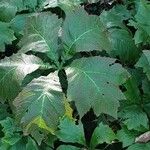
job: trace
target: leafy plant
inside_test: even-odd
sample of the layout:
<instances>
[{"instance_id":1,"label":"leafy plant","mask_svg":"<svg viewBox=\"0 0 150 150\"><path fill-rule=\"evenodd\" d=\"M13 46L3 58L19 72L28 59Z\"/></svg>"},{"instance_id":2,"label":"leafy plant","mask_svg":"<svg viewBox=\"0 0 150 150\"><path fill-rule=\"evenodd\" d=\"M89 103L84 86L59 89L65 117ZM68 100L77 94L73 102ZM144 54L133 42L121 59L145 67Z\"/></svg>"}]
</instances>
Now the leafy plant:
<instances>
[{"instance_id":1,"label":"leafy plant","mask_svg":"<svg viewBox=\"0 0 150 150\"><path fill-rule=\"evenodd\" d=\"M150 29L149 14L150 4L147 0L131 1L116 1L106 2L74 0L62 0L58 1L54 0L19 0L15 1L11 0L1 0L0 3L0 100L0 150L13 150L17 149L24 150L85 150L105 149L106 150L125 150L149 150L150 146L149 128L150 114L150 43L149 33ZM96 5L100 5L103 10L100 16L94 14ZM87 11L87 6L93 10L93 14Z\"/></svg>"}]
</instances>

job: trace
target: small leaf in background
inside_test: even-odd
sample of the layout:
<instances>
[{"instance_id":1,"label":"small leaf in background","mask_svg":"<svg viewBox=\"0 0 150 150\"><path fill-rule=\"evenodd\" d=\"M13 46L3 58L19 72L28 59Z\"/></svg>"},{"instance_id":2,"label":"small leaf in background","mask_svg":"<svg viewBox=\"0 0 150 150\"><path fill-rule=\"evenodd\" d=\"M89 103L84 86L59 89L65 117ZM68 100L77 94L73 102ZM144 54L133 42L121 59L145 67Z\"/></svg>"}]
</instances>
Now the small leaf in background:
<instances>
[{"instance_id":1,"label":"small leaf in background","mask_svg":"<svg viewBox=\"0 0 150 150\"><path fill-rule=\"evenodd\" d=\"M126 125L129 130L134 130L141 131L142 128L145 129L143 128L148 129L149 127L148 122L148 118L146 113L144 112L143 111L138 105L132 105L127 107L126 107L123 109L121 111L119 115L119 117L121 117L124 121L123 120L124 125Z\"/></svg>"},{"instance_id":2,"label":"small leaf in background","mask_svg":"<svg viewBox=\"0 0 150 150\"><path fill-rule=\"evenodd\" d=\"M111 49L109 53L111 57L119 57L122 62L124 62L134 64L138 57L140 52L136 46L133 39L131 34L125 25L123 21L128 19L131 17L128 10L125 10L127 9L123 6L119 5L114 7L110 10L108 11L103 11L101 15L100 14L100 19L104 26L106 26L108 34L107 34L111 44Z\"/></svg>"},{"instance_id":3,"label":"small leaf in background","mask_svg":"<svg viewBox=\"0 0 150 150\"><path fill-rule=\"evenodd\" d=\"M116 139L116 135L115 134L112 130L108 125L104 125L103 123L99 123L101 124L97 127L96 128L94 131L93 135L92 133L91 143L90 141L91 146L93 149L96 148L97 145L99 144L106 143L111 144L113 141L114 140Z\"/></svg>"},{"instance_id":4,"label":"small leaf in background","mask_svg":"<svg viewBox=\"0 0 150 150\"><path fill-rule=\"evenodd\" d=\"M6 104L1 104L0 102L0 121L5 119L7 117L11 115L8 113L8 107L10 107ZM0 100L0 101L4 101L2 100Z\"/></svg>"},{"instance_id":5,"label":"small leaf in background","mask_svg":"<svg viewBox=\"0 0 150 150\"><path fill-rule=\"evenodd\" d=\"M60 130L59 129L56 133L56 135L61 141L65 142L78 143L84 145L85 145L84 130L82 125L81 124L77 125L76 125L75 121L71 119L66 117L67 118L63 118L61 121L60 119L60 125L58 126Z\"/></svg>"},{"instance_id":6,"label":"small leaf in background","mask_svg":"<svg viewBox=\"0 0 150 150\"><path fill-rule=\"evenodd\" d=\"M11 19L15 17L17 11L17 7L14 5L11 4L11 2L10 4L8 0L1 0L0 3L0 21L5 21L3 22L7 21L6 22L11 20Z\"/></svg>"},{"instance_id":7,"label":"small leaf in background","mask_svg":"<svg viewBox=\"0 0 150 150\"><path fill-rule=\"evenodd\" d=\"M39 150L36 143L32 138L28 138L28 142L26 146L26 150Z\"/></svg>"},{"instance_id":8,"label":"small leaf in background","mask_svg":"<svg viewBox=\"0 0 150 150\"><path fill-rule=\"evenodd\" d=\"M108 28L112 28L115 27L113 28L119 27L123 29L127 29L124 23L122 22L125 20L129 19L131 17L129 11L122 5L116 5L118 6L114 6L111 10L107 11L104 10L100 16L100 19L104 25L106 25L107 28L110 29Z\"/></svg>"},{"instance_id":9,"label":"small leaf in background","mask_svg":"<svg viewBox=\"0 0 150 150\"><path fill-rule=\"evenodd\" d=\"M118 56L123 63L125 63L134 64L137 60L137 59L139 56L140 52L138 48L137 48L131 35L128 31L124 29L120 29L114 28L115 29L110 29L109 32L109 36L110 42L112 46L112 48L110 54L112 57L117 56Z\"/></svg>"},{"instance_id":10,"label":"small leaf in background","mask_svg":"<svg viewBox=\"0 0 150 150\"><path fill-rule=\"evenodd\" d=\"M150 23L149 19L146 18L150 18L150 3L149 5L148 1L144 0L140 0L137 8L137 13L134 17L136 18L134 20L130 20L129 23L129 25L134 26L137 30L134 36L135 42L136 44L143 43L141 42L145 43L143 44L150 43Z\"/></svg>"},{"instance_id":11,"label":"small leaf in background","mask_svg":"<svg viewBox=\"0 0 150 150\"><path fill-rule=\"evenodd\" d=\"M11 44L13 40L14 41L16 39L14 35L14 32L11 28L10 30L10 25L7 23L1 22L0 20L0 52L4 52L5 50L5 44Z\"/></svg>"},{"instance_id":12,"label":"small leaf in background","mask_svg":"<svg viewBox=\"0 0 150 150\"><path fill-rule=\"evenodd\" d=\"M121 142L123 143L123 147L126 147L132 145L135 141L135 140L137 133L133 131L126 129L128 128L123 127L122 129L117 132L117 139Z\"/></svg>"},{"instance_id":13,"label":"small leaf in background","mask_svg":"<svg viewBox=\"0 0 150 150\"><path fill-rule=\"evenodd\" d=\"M41 145L42 142L46 136L45 132L40 128L39 129L38 125L32 125L32 126L28 132L30 132L31 135L35 140L38 144L39 145ZM29 133L25 133L23 134L27 134ZM36 131L35 129L36 127Z\"/></svg>"},{"instance_id":14,"label":"small leaf in background","mask_svg":"<svg viewBox=\"0 0 150 150\"><path fill-rule=\"evenodd\" d=\"M19 141L22 137L22 136L18 133L17 132L21 131L20 128L18 128L15 124L13 119L8 117L4 120L1 120L0 123L3 128L2 130L4 134L4 137L1 139L2 143L7 143L9 145L13 145Z\"/></svg>"},{"instance_id":15,"label":"small leaf in background","mask_svg":"<svg viewBox=\"0 0 150 150\"><path fill-rule=\"evenodd\" d=\"M85 149L78 148L74 146L66 145L62 145L58 147L57 150L83 150Z\"/></svg>"},{"instance_id":16,"label":"small leaf in background","mask_svg":"<svg viewBox=\"0 0 150 150\"><path fill-rule=\"evenodd\" d=\"M136 67L138 67L143 68L143 72L146 73L147 76L150 81L150 51L148 50L144 50L142 55L136 65Z\"/></svg>"},{"instance_id":17,"label":"small leaf in background","mask_svg":"<svg viewBox=\"0 0 150 150\"><path fill-rule=\"evenodd\" d=\"M125 95L127 100L124 102L122 103L135 104L139 104L141 99L140 94L140 92L138 88L138 85L135 78L132 76L132 77L128 79L124 85L127 90L124 92L124 96Z\"/></svg>"}]
</instances>

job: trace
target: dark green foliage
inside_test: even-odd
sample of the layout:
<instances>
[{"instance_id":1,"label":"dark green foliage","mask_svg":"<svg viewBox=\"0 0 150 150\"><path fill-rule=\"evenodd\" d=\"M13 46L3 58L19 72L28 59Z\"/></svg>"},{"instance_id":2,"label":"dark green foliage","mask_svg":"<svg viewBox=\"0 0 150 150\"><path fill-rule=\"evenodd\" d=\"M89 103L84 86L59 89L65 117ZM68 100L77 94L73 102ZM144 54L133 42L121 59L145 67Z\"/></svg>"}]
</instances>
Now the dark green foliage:
<instances>
[{"instance_id":1,"label":"dark green foliage","mask_svg":"<svg viewBox=\"0 0 150 150\"><path fill-rule=\"evenodd\" d=\"M148 0L110 0L103 1L91 0L0 0L0 101L0 150L103 150L150 150L150 137L145 137L149 134L150 114L150 4Z\"/></svg>"}]
</instances>

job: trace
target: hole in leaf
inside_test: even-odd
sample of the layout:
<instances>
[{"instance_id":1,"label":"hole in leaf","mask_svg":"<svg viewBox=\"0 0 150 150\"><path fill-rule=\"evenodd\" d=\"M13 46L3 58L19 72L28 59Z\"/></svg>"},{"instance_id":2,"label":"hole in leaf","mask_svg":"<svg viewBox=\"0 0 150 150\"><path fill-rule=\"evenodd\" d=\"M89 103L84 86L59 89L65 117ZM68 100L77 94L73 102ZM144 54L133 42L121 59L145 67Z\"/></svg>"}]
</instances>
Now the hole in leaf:
<instances>
[{"instance_id":1,"label":"hole in leaf","mask_svg":"<svg viewBox=\"0 0 150 150\"><path fill-rule=\"evenodd\" d=\"M122 92L126 92L127 90L125 86L124 85L120 85L119 88Z\"/></svg>"}]
</instances>

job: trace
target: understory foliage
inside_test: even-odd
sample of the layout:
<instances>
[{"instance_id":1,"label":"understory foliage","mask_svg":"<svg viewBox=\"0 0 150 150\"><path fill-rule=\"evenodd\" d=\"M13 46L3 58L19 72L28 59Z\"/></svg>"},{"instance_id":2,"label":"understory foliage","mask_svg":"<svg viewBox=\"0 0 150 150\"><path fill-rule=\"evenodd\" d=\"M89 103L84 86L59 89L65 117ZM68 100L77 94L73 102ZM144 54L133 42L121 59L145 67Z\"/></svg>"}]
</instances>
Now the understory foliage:
<instances>
[{"instance_id":1,"label":"understory foliage","mask_svg":"<svg viewBox=\"0 0 150 150\"><path fill-rule=\"evenodd\" d=\"M147 0L116 0L112 1L84 0L0 0L0 104L0 150L150 150L150 137L145 137L149 134L150 116L150 2Z\"/></svg>"}]
</instances>

